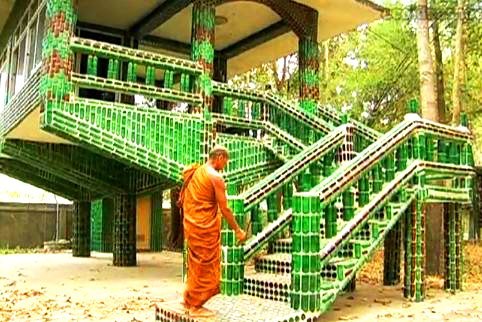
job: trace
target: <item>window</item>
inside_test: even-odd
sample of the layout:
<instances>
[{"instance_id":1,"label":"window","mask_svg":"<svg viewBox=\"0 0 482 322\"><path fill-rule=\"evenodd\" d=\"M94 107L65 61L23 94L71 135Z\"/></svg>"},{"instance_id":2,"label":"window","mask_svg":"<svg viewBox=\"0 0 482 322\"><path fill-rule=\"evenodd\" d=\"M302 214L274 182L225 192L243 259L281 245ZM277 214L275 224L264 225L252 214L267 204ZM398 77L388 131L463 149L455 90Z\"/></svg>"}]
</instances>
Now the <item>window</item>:
<instances>
[{"instance_id":1,"label":"window","mask_svg":"<svg viewBox=\"0 0 482 322\"><path fill-rule=\"evenodd\" d=\"M0 68L0 111L2 111L5 106L7 102L7 86L8 74L6 61Z\"/></svg>"},{"instance_id":2,"label":"window","mask_svg":"<svg viewBox=\"0 0 482 322\"><path fill-rule=\"evenodd\" d=\"M35 66L41 62L42 54L42 43L45 30L45 28L46 6L44 5L39 15L38 22L37 36L36 41L37 41L36 45L35 62Z\"/></svg>"},{"instance_id":3,"label":"window","mask_svg":"<svg viewBox=\"0 0 482 322\"><path fill-rule=\"evenodd\" d=\"M26 38L23 38L19 46L18 59L17 67L16 71L15 90L15 94L19 92L22 89L26 79L25 59L26 47Z\"/></svg>"},{"instance_id":4,"label":"window","mask_svg":"<svg viewBox=\"0 0 482 322\"><path fill-rule=\"evenodd\" d=\"M29 29L29 49L27 53L27 57L26 58L28 62L27 75L29 77L34 66L34 62L36 46L37 25L36 22L32 23Z\"/></svg>"},{"instance_id":5,"label":"window","mask_svg":"<svg viewBox=\"0 0 482 322\"><path fill-rule=\"evenodd\" d=\"M10 99L14 94L16 74L18 59L18 49L17 49L12 53L11 60L11 61L9 73L10 77L8 89L8 98Z\"/></svg>"},{"instance_id":6,"label":"window","mask_svg":"<svg viewBox=\"0 0 482 322\"><path fill-rule=\"evenodd\" d=\"M7 45L9 54L3 56L0 61L2 82L0 101L0 106L5 105L5 101L7 101L22 89L35 68L42 62L42 44L45 28L46 4L46 0L32 0L29 7L21 18ZM8 57L8 64L5 63Z\"/></svg>"}]
</instances>

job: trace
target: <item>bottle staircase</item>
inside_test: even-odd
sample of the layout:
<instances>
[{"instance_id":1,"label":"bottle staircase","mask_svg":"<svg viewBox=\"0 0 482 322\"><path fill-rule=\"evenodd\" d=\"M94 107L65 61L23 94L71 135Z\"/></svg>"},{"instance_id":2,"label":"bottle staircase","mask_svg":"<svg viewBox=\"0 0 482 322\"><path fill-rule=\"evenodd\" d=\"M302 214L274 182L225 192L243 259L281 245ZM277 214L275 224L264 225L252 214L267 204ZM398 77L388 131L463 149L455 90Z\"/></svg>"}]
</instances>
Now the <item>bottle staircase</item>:
<instances>
[{"instance_id":1,"label":"bottle staircase","mask_svg":"<svg viewBox=\"0 0 482 322\"><path fill-rule=\"evenodd\" d=\"M327 310L392 231L399 231L403 221L408 249L413 250L420 246L423 215L418 207L421 203L446 202L467 204L471 202L471 176L473 172L470 148L467 144L468 134L464 131L440 125L408 114L407 120L379 138L351 160L340 165L337 169L309 191L298 193L293 196L292 206L247 242L243 249L244 253L243 267L254 256L254 263L240 270L242 289L239 295L234 295L235 291L225 279L221 295L214 297L205 306L217 313L216 321L314 321ZM305 150L236 198L244 201L244 212L248 212L261 200L309 166L297 164L297 160L310 160L304 156ZM161 305L157 312L157 319L163 321L176 321L184 319L184 315ZM404 287L408 297L422 298L422 281L406 279ZM334 130L314 145L328 144L320 158L330 150L340 146L341 141L328 143L338 130ZM424 254L407 252L405 265L414 269L417 261ZM223 278L236 275L236 270L224 275L236 263L224 262ZM451 186L438 186L432 182L443 178L452 178ZM292 238L277 238L290 224ZM355 206L353 184L357 187L358 199ZM224 256L237 249L222 248ZM323 213L324 220L319 216L310 217L310 213ZM455 140L459 143L447 142L441 143L442 139ZM187 317L185 321L198 321ZM336 208L341 208L336 215Z\"/></svg>"},{"instance_id":2,"label":"bottle staircase","mask_svg":"<svg viewBox=\"0 0 482 322\"><path fill-rule=\"evenodd\" d=\"M223 174L228 187L229 201L237 221L253 235L244 245L237 245L233 231L224 222L222 228L222 269L221 292L207 303L206 307L217 313L216 321L314 321L330 307L389 234L403 233L405 237L405 271L417 274L405 274L404 296L419 300L423 299L423 258L424 204L432 202L470 203L472 191L473 160L470 134L465 121L459 129L424 120L413 113L384 135L331 109L319 107L316 116L270 93L237 89L222 83L207 80L202 66L192 61L61 34L53 36L50 30L42 51L47 70L39 84L42 100L41 129L68 141L72 146L62 148L6 139L1 146L0 168L43 187L54 180L69 198L91 200L110 192L122 194L134 190L135 180L122 180L123 173L136 172L135 178L147 177L150 184L168 188L182 183L181 172L185 166L205 160L211 147L219 143L230 150L230 162ZM84 155L83 151L102 166L102 173L70 172L60 161L66 155ZM183 105L194 113L185 113L133 105L135 94L158 100L163 107ZM198 321L164 303L156 310L156 319L163 321ZM222 113L212 113L202 108L214 96L222 100ZM80 72L73 72L73 54L87 56L87 66ZM92 90L110 93L117 97L116 102L82 94ZM108 60L108 75L100 75L97 68L100 59ZM145 68L145 81L137 80L139 67ZM451 255L460 250L451 242ZM450 266L448 270L457 278L456 267ZM102 164L102 158L114 160L112 164ZM160 73L163 79L161 86L155 79Z\"/></svg>"}]
</instances>

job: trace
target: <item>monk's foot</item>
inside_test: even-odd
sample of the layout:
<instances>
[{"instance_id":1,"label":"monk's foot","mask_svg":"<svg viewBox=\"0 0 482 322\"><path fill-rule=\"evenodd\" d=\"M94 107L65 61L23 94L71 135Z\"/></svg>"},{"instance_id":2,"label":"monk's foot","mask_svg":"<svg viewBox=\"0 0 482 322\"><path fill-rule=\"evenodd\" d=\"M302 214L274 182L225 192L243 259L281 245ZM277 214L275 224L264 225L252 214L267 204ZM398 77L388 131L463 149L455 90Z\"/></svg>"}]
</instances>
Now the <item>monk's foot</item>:
<instances>
[{"instance_id":1,"label":"monk's foot","mask_svg":"<svg viewBox=\"0 0 482 322\"><path fill-rule=\"evenodd\" d=\"M215 313L203 307L191 307L189 310L189 316L195 318L207 318L214 317L215 315Z\"/></svg>"}]
</instances>

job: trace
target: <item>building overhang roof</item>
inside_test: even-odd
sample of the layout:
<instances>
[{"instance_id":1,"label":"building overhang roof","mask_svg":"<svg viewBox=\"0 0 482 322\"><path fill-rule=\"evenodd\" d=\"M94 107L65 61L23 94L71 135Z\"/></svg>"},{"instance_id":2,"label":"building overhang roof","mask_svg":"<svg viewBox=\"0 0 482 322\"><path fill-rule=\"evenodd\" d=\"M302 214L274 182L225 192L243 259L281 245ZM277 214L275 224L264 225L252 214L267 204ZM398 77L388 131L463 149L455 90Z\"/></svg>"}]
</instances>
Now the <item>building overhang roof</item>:
<instances>
[{"instance_id":1,"label":"building overhang roof","mask_svg":"<svg viewBox=\"0 0 482 322\"><path fill-rule=\"evenodd\" d=\"M297 51L298 47L298 38L274 11L268 7L255 1L229 1L216 7L216 15L224 17L225 23L216 26L216 51L227 58L228 77L245 72L255 67ZM80 0L79 5L79 22L106 27L111 30L117 30L123 33L142 29L142 36L155 41L140 43L144 48L188 58L188 51L191 41L191 26L192 0L145 0L141 1L125 0ZM295 2L312 8L318 12L318 40L322 41L344 32L350 31L361 25L383 18L387 13L386 9L367 0L295 0ZM6 20L15 0L0 1L0 30ZM159 41L158 46L152 45L157 40ZM2 6L7 6L5 10Z\"/></svg>"}]
</instances>

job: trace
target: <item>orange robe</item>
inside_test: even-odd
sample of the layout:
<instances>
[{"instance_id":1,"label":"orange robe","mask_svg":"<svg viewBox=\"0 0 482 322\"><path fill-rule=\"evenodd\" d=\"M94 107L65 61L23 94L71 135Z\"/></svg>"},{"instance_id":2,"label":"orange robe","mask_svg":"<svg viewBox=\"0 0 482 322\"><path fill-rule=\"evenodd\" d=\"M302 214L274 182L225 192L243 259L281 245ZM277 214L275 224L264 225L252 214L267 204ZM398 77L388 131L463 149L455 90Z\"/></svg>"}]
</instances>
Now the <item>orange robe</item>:
<instances>
[{"instance_id":1,"label":"orange robe","mask_svg":"<svg viewBox=\"0 0 482 322\"><path fill-rule=\"evenodd\" d=\"M184 220L184 235L188 245L187 268L188 266L186 288L184 294L184 303L191 306L200 307L212 297L220 292L220 279L221 245L220 241L221 217L218 213L218 207L215 195L215 189L209 176L207 166L203 166L195 165L185 170L183 174L184 178L184 186L181 192L180 201L182 204Z\"/></svg>"}]
</instances>

